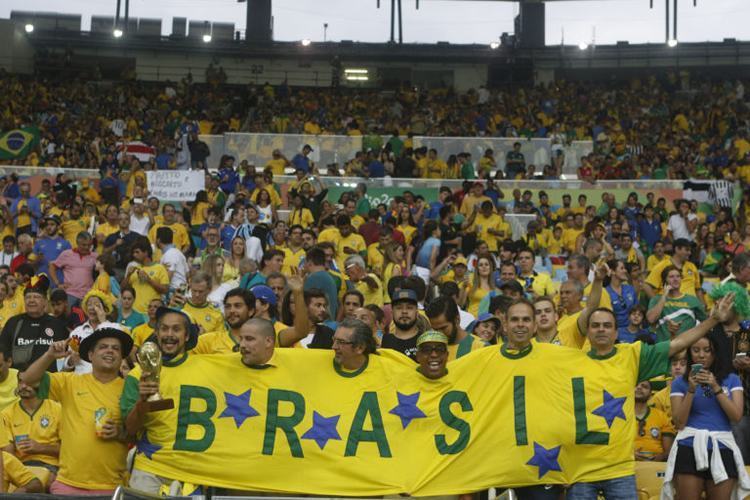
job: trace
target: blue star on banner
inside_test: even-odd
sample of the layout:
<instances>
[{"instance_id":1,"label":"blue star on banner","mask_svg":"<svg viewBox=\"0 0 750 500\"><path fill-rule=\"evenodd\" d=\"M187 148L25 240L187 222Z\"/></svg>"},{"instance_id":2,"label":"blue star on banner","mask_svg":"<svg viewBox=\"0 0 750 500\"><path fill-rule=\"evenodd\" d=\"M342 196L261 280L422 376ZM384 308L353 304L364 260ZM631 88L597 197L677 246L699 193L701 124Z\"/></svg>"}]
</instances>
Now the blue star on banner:
<instances>
[{"instance_id":1,"label":"blue star on banner","mask_svg":"<svg viewBox=\"0 0 750 500\"><path fill-rule=\"evenodd\" d=\"M323 416L316 411L313 411L313 426L302 435L301 438L313 440L317 443L320 449L323 450L329 440L342 440L336 428L341 415L337 415L327 418Z\"/></svg>"},{"instance_id":2,"label":"blue star on banner","mask_svg":"<svg viewBox=\"0 0 750 500\"><path fill-rule=\"evenodd\" d=\"M546 449L538 443L534 441L534 454L530 460L525 465L538 466L538 478L541 479L548 471L561 471L561 468L558 459L560 452L561 446L554 447L550 449Z\"/></svg>"},{"instance_id":3,"label":"blue star on banner","mask_svg":"<svg viewBox=\"0 0 750 500\"><path fill-rule=\"evenodd\" d=\"M225 392L225 400L227 407L219 416L219 418L225 418L232 417L235 421L236 427L239 428L247 418L257 416L260 414L250 405L251 389L248 389L246 392L236 395Z\"/></svg>"},{"instance_id":4,"label":"blue star on banner","mask_svg":"<svg viewBox=\"0 0 750 500\"><path fill-rule=\"evenodd\" d=\"M397 391L398 405L389 411L390 414L397 415L401 420L402 425L404 429L410 424L413 419L426 417L425 413L416 406L420 396L419 392L407 395Z\"/></svg>"},{"instance_id":5,"label":"blue star on banner","mask_svg":"<svg viewBox=\"0 0 750 500\"><path fill-rule=\"evenodd\" d=\"M144 454L147 458L152 459L154 453L162 449L162 446L152 443L148 439L147 434L148 433L144 432L141 438L136 443L137 450Z\"/></svg>"},{"instance_id":6,"label":"blue star on banner","mask_svg":"<svg viewBox=\"0 0 750 500\"><path fill-rule=\"evenodd\" d=\"M616 398L605 390L603 390L603 405L591 411L593 414L604 418L609 428L611 428L613 423L616 418L626 419L623 409L623 406L627 398L625 397Z\"/></svg>"}]
</instances>

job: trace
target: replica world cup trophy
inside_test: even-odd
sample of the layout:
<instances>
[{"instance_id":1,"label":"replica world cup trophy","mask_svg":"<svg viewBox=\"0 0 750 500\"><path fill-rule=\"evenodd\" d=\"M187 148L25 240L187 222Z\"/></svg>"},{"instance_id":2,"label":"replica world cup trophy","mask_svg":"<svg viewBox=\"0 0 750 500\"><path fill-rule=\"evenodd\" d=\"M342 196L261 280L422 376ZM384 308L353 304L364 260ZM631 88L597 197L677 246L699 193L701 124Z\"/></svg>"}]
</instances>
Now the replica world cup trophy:
<instances>
[{"instance_id":1,"label":"replica world cup trophy","mask_svg":"<svg viewBox=\"0 0 750 500\"><path fill-rule=\"evenodd\" d=\"M160 373L162 366L162 356L159 347L153 342L145 342L138 351L137 358L139 364L142 370L143 379L147 381L159 383ZM174 401L171 399L165 399L157 392L147 398L148 412L166 410L174 408Z\"/></svg>"}]
</instances>

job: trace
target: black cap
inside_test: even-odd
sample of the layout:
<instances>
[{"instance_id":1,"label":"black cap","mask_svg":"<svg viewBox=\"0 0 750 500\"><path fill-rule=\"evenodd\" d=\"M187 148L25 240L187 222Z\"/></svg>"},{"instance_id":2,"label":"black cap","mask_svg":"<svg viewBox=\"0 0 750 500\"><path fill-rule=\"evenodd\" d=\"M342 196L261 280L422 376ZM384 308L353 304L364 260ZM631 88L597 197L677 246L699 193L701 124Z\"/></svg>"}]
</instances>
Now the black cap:
<instances>
[{"instance_id":1,"label":"black cap","mask_svg":"<svg viewBox=\"0 0 750 500\"><path fill-rule=\"evenodd\" d=\"M91 349L95 346L98 340L105 338L115 338L119 340L122 346L121 354L123 358L127 357L133 349L133 339L129 334L117 328L111 327L104 327L96 330L82 341L79 347L79 356L85 361L90 362L89 354Z\"/></svg>"}]
</instances>

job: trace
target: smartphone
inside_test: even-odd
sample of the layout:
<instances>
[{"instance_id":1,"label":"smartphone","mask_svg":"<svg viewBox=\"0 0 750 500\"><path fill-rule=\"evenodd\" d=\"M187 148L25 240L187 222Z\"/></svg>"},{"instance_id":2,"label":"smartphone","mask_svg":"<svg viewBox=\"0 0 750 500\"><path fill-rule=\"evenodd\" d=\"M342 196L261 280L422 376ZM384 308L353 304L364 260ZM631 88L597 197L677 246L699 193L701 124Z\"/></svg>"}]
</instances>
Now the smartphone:
<instances>
[{"instance_id":1,"label":"smartphone","mask_svg":"<svg viewBox=\"0 0 750 500\"><path fill-rule=\"evenodd\" d=\"M691 365L691 373L692 375L696 375L699 371L703 369L703 365L699 363L697 363Z\"/></svg>"},{"instance_id":2,"label":"smartphone","mask_svg":"<svg viewBox=\"0 0 750 500\"><path fill-rule=\"evenodd\" d=\"M747 353L743 352L740 352L736 354L735 358L743 358L747 357Z\"/></svg>"}]
</instances>

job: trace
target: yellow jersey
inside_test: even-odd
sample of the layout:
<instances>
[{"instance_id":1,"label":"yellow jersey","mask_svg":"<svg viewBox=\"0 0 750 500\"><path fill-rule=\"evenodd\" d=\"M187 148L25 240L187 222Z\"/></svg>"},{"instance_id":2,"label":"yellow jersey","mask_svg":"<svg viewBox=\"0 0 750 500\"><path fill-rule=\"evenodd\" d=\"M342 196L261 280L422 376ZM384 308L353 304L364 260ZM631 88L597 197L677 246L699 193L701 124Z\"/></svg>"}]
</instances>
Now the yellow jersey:
<instances>
[{"instance_id":1,"label":"yellow jersey","mask_svg":"<svg viewBox=\"0 0 750 500\"><path fill-rule=\"evenodd\" d=\"M305 257L306 251L301 247L296 251L294 251L290 247L276 247L284 253L284 260L281 271L285 276L291 276L299 267L299 265L303 257Z\"/></svg>"},{"instance_id":2,"label":"yellow jersey","mask_svg":"<svg viewBox=\"0 0 750 500\"><path fill-rule=\"evenodd\" d=\"M11 444L15 446L16 439L25 436L41 444L49 445L60 444L60 429L61 407L58 402L47 399L42 401L41 405L31 415L24 409L19 401L4 409L0 415L4 434L3 441L4 445ZM58 456L38 454L25 455L20 449L16 447L16 456L23 461L40 461L56 467L59 463Z\"/></svg>"},{"instance_id":3,"label":"yellow jersey","mask_svg":"<svg viewBox=\"0 0 750 500\"><path fill-rule=\"evenodd\" d=\"M367 247L363 237L356 233L352 233L344 238L339 235L336 252L337 252L337 265L340 270L345 270L345 265L344 265L346 258L353 254L348 254L344 252L344 248L348 247L354 250L356 254L361 254L367 251Z\"/></svg>"},{"instance_id":4,"label":"yellow jersey","mask_svg":"<svg viewBox=\"0 0 750 500\"><path fill-rule=\"evenodd\" d=\"M133 305L133 309L143 314L147 314L148 305L151 300L158 299L162 296L147 282L142 281L139 276L136 270L128 277L128 282L137 294ZM144 266L140 265L136 267L143 269L152 280L162 285L168 285L170 281L168 272L164 266L159 263L153 262Z\"/></svg>"},{"instance_id":5,"label":"yellow jersey","mask_svg":"<svg viewBox=\"0 0 750 500\"><path fill-rule=\"evenodd\" d=\"M62 220L61 227L62 236L70 243L71 247L76 248L77 244L77 236L79 233L88 229L88 223L82 218L77 219Z\"/></svg>"},{"instance_id":6,"label":"yellow jersey","mask_svg":"<svg viewBox=\"0 0 750 500\"><path fill-rule=\"evenodd\" d=\"M173 243L180 251L190 244L189 236L187 230L183 224L174 223L169 225L163 223L157 223L150 228L148 235L148 239L152 244L156 244L156 232L161 227L169 227L173 232Z\"/></svg>"},{"instance_id":7,"label":"yellow jersey","mask_svg":"<svg viewBox=\"0 0 750 500\"><path fill-rule=\"evenodd\" d=\"M17 489L25 486L33 480L38 478L25 465L12 454L2 451L3 463L3 491L8 492L11 485Z\"/></svg>"},{"instance_id":8,"label":"yellow jersey","mask_svg":"<svg viewBox=\"0 0 750 500\"><path fill-rule=\"evenodd\" d=\"M293 208L290 213L288 223L290 227L294 225L299 225L305 229L309 228L314 225L314 218L310 210L304 207L300 209Z\"/></svg>"},{"instance_id":9,"label":"yellow jersey","mask_svg":"<svg viewBox=\"0 0 750 500\"><path fill-rule=\"evenodd\" d=\"M320 243L327 242L331 242L335 243L341 238L340 233L337 228L333 227L329 227L321 230L318 236L317 242Z\"/></svg>"},{"instance_id":10,"label":"yellow jersey","mask_svg":"<svg viewBox=\"0 0 750 500\"><path fill-rule=\"evenodd\" d=\"M10 367L6 379L0 382L0 410L8 407L19 399L15 392L18 380L18 370Z\"/></svg>"},{"instance_id":11,"label":"yellow jersey","mask_svg":"<svg viewBox=\"0 0 750 500\"><path fill-rule=\"evenodd\" d=\"M202 334L198 338L197 346L190 352L193 354L227 354L239 351L239 344L228 330L221 330Z\"/></svg>"},{"instance_id":12,"label":"yellow jersey","mask_svg":"<svg viewBox=\"0 0 750 500\"><path fill-rule=\"evenodd\" d=\"M197 306L188 301L182 306L182 311L188 314L201 329L202 333L225 330L224 317L221 311L208 302L202 306Z\"/></svg>"},{"instance_id":13,"label":"yellow jersey","mask_svg":"<svg viewBox=\"0 0 750 500\"><path fill-rule=\"evenodd\" d=\"M486 347L487 345L482 339L472 334L467 334L467 336L457 343L448 345L448 361L452 361L472 352Z\"/></svg>"},{"instance_id":14,"label":"yellow jersey","mask_svg":"<svg viewBox=\"0 0 750 500\"><path fill-rule=\"evenodd\" d=\"M371 289L363 279L356 283L355 287L364 297L364 306L374 304L381 308L384 306L383 297L383 286L381 280L375 274L369 273L367 276L373 279L377 284L377 288Z\"/></svg>"},{"instance_id":15,"label":"yellow jersey","mask_svg":"<svg viewBox=\"0 0 750 500\"><path fill-rule=\"evenodd\" d=\"M582 349L587 339L585 335L578 327L577 321L580 316L582 311L580 311L573 314L567 314L558 319L557 325L558 337L561 345L568 347Z\"/></svg>"},{"instance_id":16,"label":"yellow jersey","mask_svg":"<svg viewBox=\"0 0 750 500\"><path fill-rule=\"evenodd\" d=\"M98 437L96 431L96 422L111 420L122 423L119 402L124 384L124 380L118 377L106 383L98 381L92 373L80 374L65 372L45 373L37 392L39 397L59 402L61 406L61 418L60 431L61 445L59 461L60 467L57 480L64 484L78 488L89 489L111 490L124 483L126 471L127 444L116 440L103 440Z\"/></svg>"},{"instance_id":17,"label":"yellow jersey","mask_svg":"<svg viewBox=\"0 0 750 500\"><path fill-rule=\"evenodd\" d=\"M662 436L675 436L675 429L670 418L663 412L657 408L647 407L646 413L641 419L636 416L637 426L635 441L635 451L642 452L659 454L664 453Z\"/></svg>"},{"instance_id":18,"label":"yellow jersey","mask_svg":"<svg viewBox=\"0 0 750 500\"><path fill-rule=\"evenodd\" d=\"M696 296L701 288L701 282L699 273L697 268L692 262L686 261L683 265L681 271L682 279L680 291L685 294ZM646 278L645 282L653 288L657 294L662 294L663 288L663 283L661 279L661 273L668 266L673 265L673 260L671 258L663 260L653 267Z\"/></svg>"}]
</instances>

